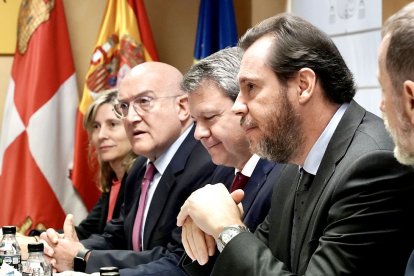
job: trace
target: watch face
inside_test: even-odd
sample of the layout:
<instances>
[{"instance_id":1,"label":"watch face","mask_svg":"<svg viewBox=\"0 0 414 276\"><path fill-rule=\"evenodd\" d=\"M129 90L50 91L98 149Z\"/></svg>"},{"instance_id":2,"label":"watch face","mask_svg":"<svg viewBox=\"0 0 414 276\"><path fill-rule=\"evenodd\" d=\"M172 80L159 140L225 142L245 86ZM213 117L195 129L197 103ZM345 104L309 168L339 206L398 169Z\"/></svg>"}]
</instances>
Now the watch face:
<instances>
[{"instance_id":1,"label":"watch face","mask_svg":"<svg viewBox=\"0 0 414 276\"><path fill-rule=\"evenodd\" d=\"M228 242L229 244L230 240L240 233L243 232L250 232L248 228L245 226L240 225L236 225L234 226L230 226L224 227L223 231L220 234L217 241L217 246L220 252L222 252L222 251L227 244Z\"/></svg>"},{"instance_id":2,"label":"watch face","mask_svg":"<svg viewBox=\"0 0 414 276\"><path fill-rule=\"evenodd\" d=\"M75 257L74 260L74 271L81 272L85 272L86 267L86 263L84 259L79 257Z\"/></svg>"},{"instance_id":3,"label":"watch face","mask_svg":"<svg viewBox=\"0 0 414 276\"><path fill-rule=\"evenodd\" d=\"M223 231L222 235L222 239L225 244L226 244L235 236L241 232L240 229L231 227L233 228L228 228Z\"/></svg>"}]
</instances>

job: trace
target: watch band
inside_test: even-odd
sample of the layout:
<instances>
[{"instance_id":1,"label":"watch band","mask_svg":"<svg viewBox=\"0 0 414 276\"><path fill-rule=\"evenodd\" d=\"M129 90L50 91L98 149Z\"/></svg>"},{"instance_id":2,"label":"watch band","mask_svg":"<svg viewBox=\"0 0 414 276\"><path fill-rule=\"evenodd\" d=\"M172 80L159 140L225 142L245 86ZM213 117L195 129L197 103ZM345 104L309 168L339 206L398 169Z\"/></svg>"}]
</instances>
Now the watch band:
<instances>
[{"instance_id":1,"label":"watch band","mask_svg":"<svg viewBox=\"0 0 414 276\"><path fill-rule=\"evenodd\" d=\"M91 250L92 249L83 248L79 250L76 256L80 258L85 259L85 257Z\"/></svg>"},{"instance_id":2,"label":"watch band","mask_svg":"<svg viewBox=\"0 0 414 276\"><path fill-rule=\"evenodd\" d=\"M222 252L224 248L230 241L232 239L239 234L243 232L250 232L250 231L247 226L241 225L231 225L223 228L223 231L220 233L218 238L216 242L217 243L217 247L220 252Z\"/></svg>"},{"instance_id":3,"label":"watch band","mask_svg":"<svg viewBox=\"0 0 414 276\"><path fill-rule=\"evenodd\" d=\"M91 251L91 249L83 248L80 250L79 250L77 254L74 258L74 271L81 272L85 272L86 266L86 262L85 258L87 254Z\"/></svg>"}]
</instances>

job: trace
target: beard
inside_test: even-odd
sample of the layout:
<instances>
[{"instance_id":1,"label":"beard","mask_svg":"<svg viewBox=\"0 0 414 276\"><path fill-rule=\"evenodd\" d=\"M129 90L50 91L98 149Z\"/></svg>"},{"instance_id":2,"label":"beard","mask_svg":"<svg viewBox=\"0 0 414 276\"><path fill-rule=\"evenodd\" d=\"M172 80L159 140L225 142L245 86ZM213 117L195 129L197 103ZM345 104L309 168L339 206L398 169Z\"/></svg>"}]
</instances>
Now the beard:
<instances>
[{"instance_id":1,"label":"beard","mask_svg":"<svg viewBox=\"0 0 414 276\"><path fill-rule=\"evenodd\" d=\"M388 131L392 138L395 144L394 151L394 156L401 164L414 166L414 150L410 153L409 146L409 141L410 133L409 129L405 128L402 130L398 130L390 126L387 116L384 112L383 114L383 118L386 130ZM406 124L401 116L398 116L397 120L405 126Z\"/></svg>"},{"instance_id":2,"label":"beard","mask_svg":"<svg viewBox=\"0 0 414 276\"><path fill-rule=\"evenodd\" d=\"M289 163L296 155L300 150L304 140L302 132L301 121L299 116L295 112L292 105L287 98L287 90L282 90L280 101L278 105L280 107L277 111L274 107L272 111L265 114L266 121L263 122L262 135L256 139L249 139L250 151L255 153L262 157L274 162L283 163ZM248 121L244 116L241 121L241 125L245 127L254 126L259 124L252 120Z\"/></svg>"}]
</instances>

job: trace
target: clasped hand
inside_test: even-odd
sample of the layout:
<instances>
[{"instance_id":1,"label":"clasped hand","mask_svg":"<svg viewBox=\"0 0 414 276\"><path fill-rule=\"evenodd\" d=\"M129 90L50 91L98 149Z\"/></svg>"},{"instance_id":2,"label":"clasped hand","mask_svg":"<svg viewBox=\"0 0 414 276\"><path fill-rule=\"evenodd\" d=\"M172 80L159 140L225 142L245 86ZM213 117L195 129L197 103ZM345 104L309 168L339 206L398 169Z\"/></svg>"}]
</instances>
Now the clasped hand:
<instances>
[{"instance_id":1,"label":"clasped hand","mask_svg":"<svg viewBox=\"0 0 414 276\"><path fill-rule=\"evenodd\" d=\"M236 224L242 225L243 208L240 203L245 193L241 190L237 190L230 194L227 189L223 184L210 185L210 184L193 192L183 205L180 212L177 217L177 225L182 227L182 242L187 254L193 261L197 260L200 265L206 264L209 257L214 255L216 248L215 240L223 229L223 227Z\"/></svg>"},{"instance_id":2,"label":"clasped hand","mask_svg":"<svg viewBox=\"0 0 414 276\"><path fill-rule=\"evenodd\" d=\"M40 237L43 241L45 247L44 252L45 257L52 266L55 271L59 272L69 270L73 270L73 260L77 253L81 249L85 247L80 243L75 230L73 219L73 215L69 214L66 217L63 228L64 232L62 235L50 227L46 232L43 232Z\"/></svg>"}]
</instances>

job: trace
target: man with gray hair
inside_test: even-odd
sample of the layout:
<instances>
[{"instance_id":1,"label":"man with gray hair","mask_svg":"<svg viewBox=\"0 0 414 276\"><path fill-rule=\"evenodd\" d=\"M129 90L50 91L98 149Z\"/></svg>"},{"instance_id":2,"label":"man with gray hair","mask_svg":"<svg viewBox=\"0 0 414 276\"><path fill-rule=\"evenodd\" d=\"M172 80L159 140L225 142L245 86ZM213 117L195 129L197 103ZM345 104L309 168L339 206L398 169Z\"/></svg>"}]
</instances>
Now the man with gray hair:
<instances>
[{"instance_id":1,"label":"man with gray hair","mask_svg":"<svg viewBox=\"0 0 414 276\"><path fill-rule=\"evenodd\" d=\"M398 12L389 18L384 25L382 33L383 37L379 51L379 57L378 78L382 88L382 99L380 107L388 130L391 134L396 145L394 151L396 158L403 164L410 165L414 165L414 55L414 3L410 3Z\"/></svg>"},{"instance_id":2,"label":"man with gray hair","mask_svg":"<svg viewBox=\"0 0 414 276\"><path fill-rule=\"evenodd\" d=\"M414 166L414 55L414 3L410 3L388 19L385 23L382 31L383 39L380 45L378 62L378 79L382 87L382 99L380 107L387 129L390 133L395 143L394 154L398 161L404 164ZM406 271L406 276L414 276L414 253L412 253Z\"/></svg>"}]
</instances>

